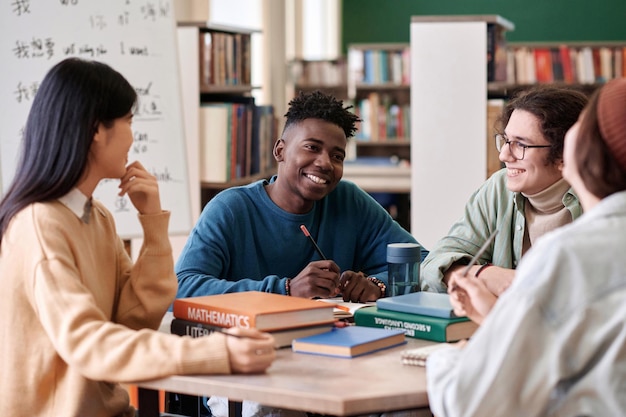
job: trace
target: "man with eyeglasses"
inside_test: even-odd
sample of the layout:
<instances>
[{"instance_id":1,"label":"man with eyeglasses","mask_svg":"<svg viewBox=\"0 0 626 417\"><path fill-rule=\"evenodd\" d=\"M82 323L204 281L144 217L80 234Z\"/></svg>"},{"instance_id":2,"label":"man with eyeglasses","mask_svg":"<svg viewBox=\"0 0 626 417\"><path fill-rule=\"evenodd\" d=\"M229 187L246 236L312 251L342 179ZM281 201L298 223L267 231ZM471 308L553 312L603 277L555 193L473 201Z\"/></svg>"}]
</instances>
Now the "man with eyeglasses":
<instances>
[{"instance_id":1,"label":"man with eyeglasses","mask_svg":"<svg viewBox=\"0 0 626 417\"><path fill-rule=\"evenodd\" d=\"M490 291L498 296L509 286L515 275L515 269L523 254L546 232L571 222L583 213L577 197L562 176L563 161L562 157L564 135L577 120L588 99L583 93L568 88L549 86L538 86L522 92L508 102L496 124L495 146L500 153L499 158L505 167L491 176L470 198L460 219L451 228L448 234L437 243L422 264L421 273L422 290L446 292L447 288L454 286L455 276L461 274L470 260L495 229L499 233L475 265L468 271L468 275L482 280ZM452 304L457 301L451 296Z\"/></svg>"}]
</instances>

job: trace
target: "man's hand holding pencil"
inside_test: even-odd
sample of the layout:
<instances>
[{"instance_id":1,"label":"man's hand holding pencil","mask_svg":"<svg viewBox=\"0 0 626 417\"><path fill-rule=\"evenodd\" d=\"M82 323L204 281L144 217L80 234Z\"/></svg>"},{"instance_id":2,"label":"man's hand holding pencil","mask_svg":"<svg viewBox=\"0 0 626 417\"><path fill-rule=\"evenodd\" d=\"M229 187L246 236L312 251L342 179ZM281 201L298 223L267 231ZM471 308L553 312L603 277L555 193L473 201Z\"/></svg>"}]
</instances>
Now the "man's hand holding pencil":
<instances>
[{"instance_id":1,"label":"man's hand holding pencil","mask_svg":"<svg viewBox=\"0 0 626 417\"><path fill-rule=\"evenodd\" d=\"M334 261L328 260L304 224L299 228L309 240L322 260L312 262L290 282L290 291L292 295L304 297L316 297L329 298L342 294L344 301L361 302L374 301L382 296L382 291L377 285L368 279L364 273L347 270L342 273Z\"/></svg>"},{"instance_id":2,"label":"man's hand holding pencil","mask_svg":"<svg viewBox=\"0 0 626 417\"><path fill-rule=\"evenodd\" d=\"M340 279L340 270L337 264L331 260L321 260L311 262L295 277L290 280L290 295L307 298L328 298L337 296L340 291L339 285Z\"/></svg>"},{"instance_id":3,"label":"man's hand holding pencil","mask_svg":"<svg viewBox=\"0 0 626 417\"><path fill-rule=\"evenodd\" d=\"M309 298L329 298L337 296L340 292L339 286L340 270L336 263L332 260L328 260L304 224L300 226L302 232L309 240L321 259L321 261L315 261L310 263L295 277L290 281L290 291L291 295Z\"/></svg>"}]
</instances>

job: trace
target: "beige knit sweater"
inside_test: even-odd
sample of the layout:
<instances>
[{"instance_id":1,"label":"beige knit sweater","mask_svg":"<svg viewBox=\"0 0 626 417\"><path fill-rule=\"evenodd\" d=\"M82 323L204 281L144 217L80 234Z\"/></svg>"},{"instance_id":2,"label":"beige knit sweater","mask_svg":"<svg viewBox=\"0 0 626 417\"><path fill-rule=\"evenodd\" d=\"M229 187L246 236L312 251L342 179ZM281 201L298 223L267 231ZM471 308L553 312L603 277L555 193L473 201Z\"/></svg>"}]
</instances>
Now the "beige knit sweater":
<instances>
[{"instance_id":1,"label":"beige knit sweater","mask_svg":"<svg viewBox=\"0 0 626 417\"><path fill-rule=\"evenodd\" d=\"M144 241L137 262L133 265L117 235L111 214L100 202L94 202L89 223L85 223L63 203L56 201L30 205L15 216L3 238L0 249L0 279L2 291L0 306L0 406L3 416L53 416L132 416L135 412L129 405L128 394L116 383L161 377L173 374L206 373L230 373L225 337L219 334L197 339L155 332L162 317L175 296L177 285L173 267L172 251L167 235L169 213L138 216L144 231Z\"/></svg>"}]
</instances>

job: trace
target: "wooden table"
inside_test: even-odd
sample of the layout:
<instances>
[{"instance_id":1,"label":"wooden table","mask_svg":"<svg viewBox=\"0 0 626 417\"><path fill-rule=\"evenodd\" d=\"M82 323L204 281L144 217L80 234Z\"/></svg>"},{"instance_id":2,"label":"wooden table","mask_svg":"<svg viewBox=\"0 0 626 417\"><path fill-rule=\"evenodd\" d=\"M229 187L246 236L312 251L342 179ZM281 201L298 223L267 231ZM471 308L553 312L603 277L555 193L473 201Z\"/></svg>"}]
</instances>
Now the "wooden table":
<instances>
[{"instance_id":1,"label":"wooden table","mask_svg":"<svg viewBox=\"0 0 626 417\"><path fill-rule=\"evenodd\" d=\"M433 342L407 338L408 344L351 359L347 359L297 353L293 353L288 347L277 351L277 359L264 375L224 375L174 376L157 380L132 383L139 387L139 407L142 417L158 417L158 390L201 396L217 395L236 401L250 400L269 406L332 415L343 416L423 408L425 415L429 415L425 371L422 367L402 365L400 358L401 350L427 345Z\"/></svg>"}]
</instances>

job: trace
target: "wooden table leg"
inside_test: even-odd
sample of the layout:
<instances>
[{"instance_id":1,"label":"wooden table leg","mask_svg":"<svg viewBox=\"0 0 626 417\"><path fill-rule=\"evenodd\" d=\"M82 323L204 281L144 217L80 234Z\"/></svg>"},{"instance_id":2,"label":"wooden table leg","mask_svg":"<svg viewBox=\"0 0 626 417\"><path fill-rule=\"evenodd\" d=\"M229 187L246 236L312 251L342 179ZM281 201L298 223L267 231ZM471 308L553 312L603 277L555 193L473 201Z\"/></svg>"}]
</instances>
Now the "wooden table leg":
<instances>
[{"instance_id":1,"label":"wooden table leg","mask_svg":"<svg viewBox=\"0 0 626 417\"><path fill-rule=\"evenodd\" d=\"M159 404L159 394L158 390L154 390L145 388L138 388L138 399L139 417L160 417Z\"/></svg>"},{"instance_id":2,"label":"wooden table leg","mask_svg":"<svg viewBox=\"0 0 626 417\"><path fill-rule=\"evenodd\" d=\"M238 401L233 401L229 399L228 402L228 416L231 417L242 417L242 402Z\"/></svg>"}]
</instances>

